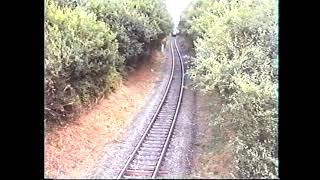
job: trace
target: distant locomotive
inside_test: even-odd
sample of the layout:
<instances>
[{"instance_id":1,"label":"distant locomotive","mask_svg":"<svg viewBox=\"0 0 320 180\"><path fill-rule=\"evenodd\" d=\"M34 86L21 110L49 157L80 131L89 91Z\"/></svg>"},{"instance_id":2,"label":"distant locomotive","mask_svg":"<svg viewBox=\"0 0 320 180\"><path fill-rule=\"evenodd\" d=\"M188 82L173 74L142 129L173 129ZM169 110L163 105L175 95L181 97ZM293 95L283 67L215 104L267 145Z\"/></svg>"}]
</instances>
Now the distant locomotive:
<instances>
[{"instance_id":1,"label":"distant locomotive","mask_svg":"<svg viewBox=\"0 0 320 180\"><path fill-rule=\"evenodd\" d=\"M172 30L174 31L171 33L173 37L176 37L177 33L178 35L178 30L174 29L176 30Z\"/></svg>"}]
</instances>

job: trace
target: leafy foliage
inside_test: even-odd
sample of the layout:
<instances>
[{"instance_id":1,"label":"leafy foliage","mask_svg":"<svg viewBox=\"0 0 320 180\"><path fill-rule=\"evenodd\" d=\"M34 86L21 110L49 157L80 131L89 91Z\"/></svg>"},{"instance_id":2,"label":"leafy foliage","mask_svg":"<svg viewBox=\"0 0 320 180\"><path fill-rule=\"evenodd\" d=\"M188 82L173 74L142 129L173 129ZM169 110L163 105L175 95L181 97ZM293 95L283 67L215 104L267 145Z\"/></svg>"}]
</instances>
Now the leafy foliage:
<instances>
[{"instance_id":1,"label":"leafy foliage","mask_svg":"<svg viewBox=\"0 0 320 180\"><path fill-rule=\"evenodd\" d=\"M136 63L134 60L142 53L148 50L153 42L160 41L168 34L172 26L170 17L164 5L158 0L147 1L135 0L124 0L120 1L112 0L108 1L96 0L91 0L86 5L88 11L93 12L97 15L98 19L110 25L113 31L117 33L117 39L119 43L119 49L120 55L124 57L128 64Z\"/></svg>"},{"instance_id":2,"label":"leafy foliage","mask_svg":"<svg viewBox=\"0 0 320 180\"><path fill-rule=\"evenodd\" d=\"M136 59L145 51L160 46L154 41L159 41L170 31L171 23L164 5L161 0L144 1L114 0L105 1L97 0L47 0L45 3L45 121L59 121L68 119L72 117L77 113L78 109L84 106L89 106L91 102L113 90L121 80L125 72L125 65L129 64L130 60ZM132 65L137 61L131 61ZM157 20L152 18L157 16Z\"/></svg>"},{"instance_id":3,"label":"leafy foliage","mask_svg":"<svg viewBox=\"0 0 320 180\"><path fill-rule=\"evenodd\" d=\"M233 115L233 124L236 134L235 147L236 162L239 178L274 178L278 176L277 143L278 143L277 128L278 115L277 106L277 100L278 68L276 65L278 61L277 41L278 41L277 29L278 25L276 19L276 1L270 0L262 0L258 1L254 0L241 1L229 0L212 1L206 0L199 0L191 4L185 12L179 25L180 31L192 39L195 47L196 56L193 59L193 65L189 72L190 76L194 81L194 85L203 91L208 92L216 90L228 101L222 110L221 115L215 123L219 124L223 122L223 112L227 112Z\"/></svg>"}]
</instances>

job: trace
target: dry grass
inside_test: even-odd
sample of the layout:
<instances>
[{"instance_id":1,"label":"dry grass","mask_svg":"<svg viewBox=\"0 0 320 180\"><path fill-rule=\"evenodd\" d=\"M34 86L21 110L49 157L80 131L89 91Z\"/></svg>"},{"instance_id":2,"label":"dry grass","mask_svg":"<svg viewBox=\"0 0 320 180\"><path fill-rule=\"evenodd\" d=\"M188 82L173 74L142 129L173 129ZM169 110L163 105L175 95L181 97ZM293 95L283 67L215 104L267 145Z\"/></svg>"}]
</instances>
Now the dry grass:
<instances>
[{"instance_id":1,"label":"dry grass","mask_svg":"<svg viewBox=\"0 0 320 180\"><path fill-rule=\"evenodd\" d=\"M134 72L130 73L127 81L123 82L117 90L102 101L88 112L84 113L77 119L61 127L54 127L54 129L46 134L45 141L45 174L46 178L82 178L94 169L98 161L103 155L103 151L106 145L110 142L119 140L128 127L129 119L134 116L139 108L143 106L150 91L154 85L153 81L156 77L155 61L159 61L161 54L155 53L152 58L152 61L143 64Z\"/></svg>"},{"instance_id":2,"label":"dry grass","mask_svg":"<svg viewBox=\"0 0 320 180\"><path fill-rule=\"evenodd\" d=\"M205 96L198 96L199 101L198 105L199 105L198 109L197 122L199 126L200 140L197 141L196 148L198 153L195 154L193 162L194 166L193 167L194 171L193 172L194 177L209 178L213 178L217 179L222 178L232 178L231 174L233 171L232 161L233 161L232 147L229 142L231 140L235 137L231 127L230 121L226 121L222 126L216 126L211 123L220 111L222 104L220 99L217 94L212 94ZM213 103L208 105L208 102ZM226 113L225 118L228 118Z\"/></svg>"}]
</instances>

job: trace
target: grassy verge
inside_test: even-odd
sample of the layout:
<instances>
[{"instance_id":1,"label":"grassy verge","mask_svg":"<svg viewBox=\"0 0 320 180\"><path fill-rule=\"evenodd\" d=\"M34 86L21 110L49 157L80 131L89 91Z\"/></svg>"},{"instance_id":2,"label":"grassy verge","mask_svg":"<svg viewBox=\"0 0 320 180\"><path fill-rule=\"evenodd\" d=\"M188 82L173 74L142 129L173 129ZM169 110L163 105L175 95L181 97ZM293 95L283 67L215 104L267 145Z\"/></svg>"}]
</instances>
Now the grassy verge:
<instances>
[{"instance_id":1,"label":"grassy verge","mask_svg":"<svg viewBox=\"0 0 320 180\"><path fill-rule=\"evenodd\" d=\"M197 93L197 112L195 121L197 125L197 133L194 144L195 151L194 160L194 164L192 176L194 178L233 178L233 167L232 160L233 162L232 146L231 142L233 137L233 130L229 123L220 124L216 124L215 121L218 117L218 115L221 111L222 101L216 93L213 93L208 95L204 95Z\"/></svg>"}]
</instances>

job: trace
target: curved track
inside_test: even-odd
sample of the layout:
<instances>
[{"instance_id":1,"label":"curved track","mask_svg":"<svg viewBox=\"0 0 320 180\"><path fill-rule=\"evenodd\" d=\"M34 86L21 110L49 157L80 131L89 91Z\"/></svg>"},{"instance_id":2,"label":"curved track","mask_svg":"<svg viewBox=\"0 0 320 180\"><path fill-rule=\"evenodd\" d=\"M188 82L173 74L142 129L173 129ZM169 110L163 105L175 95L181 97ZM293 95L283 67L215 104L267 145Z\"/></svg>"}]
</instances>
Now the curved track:
<instances>
[{"instance_id":1,"label":"curved track","mask_svg":"<svg viewBox=\"0 0 320 180\"><path fill-rule=\"evenodd\" d=\"M172 136L179 111L183 93L184 77L184 68L181 56L175 38L172 39L170 44L172 59L171 73L165 92L157 109L144 133L124 166L117 177L117 179L124 178L155 178L159 175L163 175L167 173L167 171L163 170L161 166L166 154Z\"/></svg>"}]
</instances>

